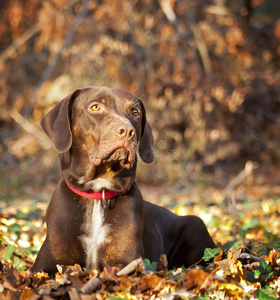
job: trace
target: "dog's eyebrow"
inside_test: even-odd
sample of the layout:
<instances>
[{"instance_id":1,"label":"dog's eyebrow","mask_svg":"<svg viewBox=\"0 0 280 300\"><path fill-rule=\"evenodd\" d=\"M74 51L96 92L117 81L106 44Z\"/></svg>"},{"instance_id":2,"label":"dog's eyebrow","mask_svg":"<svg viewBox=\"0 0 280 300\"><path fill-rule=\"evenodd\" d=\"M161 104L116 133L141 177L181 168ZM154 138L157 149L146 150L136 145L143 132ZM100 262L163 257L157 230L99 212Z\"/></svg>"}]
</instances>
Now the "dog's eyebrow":
<instances>
[{"instance_id":1,"label":"dog's eyebrow","mask_svg":"<svg viewBox=\"0 0 280 300\"><path fill-rule=\"evenodd\" d=\"M136 98L135 97L131 99L132 103L134 104L141 105L142 101L140 100L142 99Z\"/></svg>"},{"instance_id":2,"label":"dog's eyebrow","mask_svg":"<svg viewBox=\"0 0 280 300\"><path fill-rule=\"evenodd\" d=\"M141 107L141 102L138 100L134 98L133 98L129 100L128 101L126 105L126 107L131 109L137 107Z\"/></svg>"},{"instance_id":3,"label":"dog's eyebrow","mask_svg":"<svg viewBox=\"0 0 280 300\"><path fill-rule=\"evenodd\" d=\"M103 98L108 98L106 99L114 98L114 95L112 93L108 93L103 91L101 91L97 93L91 98L94 99L99 100Z\"/></svg>"},{"instance_id":4,"label":"dog's eyebrow","mask_svg":"<svg viewBox=\"0 0 280 300\"><path fill-rule=\"evenodd\" d=\"M99 101L103 103L104 103L104 100L108 100L107 101L111 99L112 99L114 98L110 95L104 94L98 94L98 95L91 99L91 101Z\"/></svg>"}]
</instances>

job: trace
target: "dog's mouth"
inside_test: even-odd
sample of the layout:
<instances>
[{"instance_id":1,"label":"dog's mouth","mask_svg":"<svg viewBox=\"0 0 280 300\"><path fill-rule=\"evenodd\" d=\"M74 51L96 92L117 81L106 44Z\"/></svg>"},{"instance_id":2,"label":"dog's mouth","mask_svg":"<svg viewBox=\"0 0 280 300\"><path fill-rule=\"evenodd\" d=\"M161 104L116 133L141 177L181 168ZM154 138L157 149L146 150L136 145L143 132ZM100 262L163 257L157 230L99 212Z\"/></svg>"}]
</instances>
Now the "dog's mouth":
<instances>
[{"instance_id":1,"label":"dog's mouth","mask_svg":"<svg viewBox=\"0 0 280 300\"><path fill-rule=\"evenodd\" d=\"M99 153L90 153L89 158L90 162L97 166L107 162L116 162L120 163L123 167L130 168L134 165L135 157L135 150L134 150L132 145L126 146L120 146L116 145L115 147L105 152Z\"/></svg>"}]
</instances>

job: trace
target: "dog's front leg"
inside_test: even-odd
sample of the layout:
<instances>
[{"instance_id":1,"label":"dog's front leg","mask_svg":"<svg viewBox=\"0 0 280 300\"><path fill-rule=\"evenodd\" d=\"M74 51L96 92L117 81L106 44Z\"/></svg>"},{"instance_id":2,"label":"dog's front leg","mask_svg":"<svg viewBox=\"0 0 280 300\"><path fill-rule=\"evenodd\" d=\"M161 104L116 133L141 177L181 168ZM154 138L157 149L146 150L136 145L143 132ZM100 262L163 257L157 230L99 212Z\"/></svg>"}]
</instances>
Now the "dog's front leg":
<instances>
[{"instance_id":1,"label":"dog's front leg","mask_svg":"<svg viewBox=\"0 0 280 300\"><path fill-rule=\"evenodd\" d=\"M85 255L80 242L78 239L74 239L70 237L55 235L53 232L50 239L48 235L42 246L39 252L33 267L31 271L38 272L42 271L50 275L54 275L57 271L57 265L74 265L75 263L79 264L83 267L85 264L84 259Z\"/></svg>"},{"instance_id":2,"label":"dog's front leg","mask_svg":"<svg viewBox=\"0 0 280 300\"><path fill-rule=\"evenodd\" d=\"M142 241L142 231L135 231L130 228L123 229L125 230L119 230L111 232L106 239L102 247L100 248L99 253L101 254L100 257L102 257L102 266L115 266L121 268L125 267L127 265L132 261L136 259L144 256L144 249Z\"/></svg>"},{"instance_id":3,"label":"dog's front leg","mask_svg":"<svg viewBox=\"0 0 280 300\"><path fill-rule=\"evenodd\" d=\"M133 184L130 190L126 195L119 197L116 201L115 207L112 209L106 210L104 215L105 219L104 220L109 229L105 238L98 252L98 256L100 259L101 266L111 266L124 267L132 261L141 257L145 258L145 253L143 243L144 217L144 211L143 200L140 192L135 184Z\"/></svg>"},{"instance_id":4,"label":"dog's front leg","mask_svg":"<svg viewBox=\"0 0 280 300\"><path fill-rule=\"evenodd\" d=\"M41 248L39 252L35 262L32 268L32 271L34 272L38 272L45 271L43 272L50 274L48 275L53 275L57 271L56 264L55 260L51 253L50 248L49 241L50 240L46 239Z\"/></svg>"}]
</instances>

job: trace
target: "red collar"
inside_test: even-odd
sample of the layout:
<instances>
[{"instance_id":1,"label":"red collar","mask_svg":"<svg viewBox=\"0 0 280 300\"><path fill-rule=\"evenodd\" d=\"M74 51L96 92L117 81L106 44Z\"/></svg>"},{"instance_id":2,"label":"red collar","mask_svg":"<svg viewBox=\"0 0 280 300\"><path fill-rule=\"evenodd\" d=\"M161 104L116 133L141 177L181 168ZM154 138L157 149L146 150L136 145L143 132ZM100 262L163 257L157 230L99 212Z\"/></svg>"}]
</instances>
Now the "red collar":
<instances>
[{"instance_id":1,"label":"red collar","mask_svg":"<svg viewBox=\"0 0 280 300\"><path fill-rule=\"evenodd\" d=\"M78 190L69 185L70 184L66 181L65 180L66 185L75 193L83 197L91 199L102 200L102 199L104 200L111 199L119 195L119 193L105 189L104 189L100 192L87 192ZM126 192L125 190L124 194Z\"/></svg>"}]
</instances>

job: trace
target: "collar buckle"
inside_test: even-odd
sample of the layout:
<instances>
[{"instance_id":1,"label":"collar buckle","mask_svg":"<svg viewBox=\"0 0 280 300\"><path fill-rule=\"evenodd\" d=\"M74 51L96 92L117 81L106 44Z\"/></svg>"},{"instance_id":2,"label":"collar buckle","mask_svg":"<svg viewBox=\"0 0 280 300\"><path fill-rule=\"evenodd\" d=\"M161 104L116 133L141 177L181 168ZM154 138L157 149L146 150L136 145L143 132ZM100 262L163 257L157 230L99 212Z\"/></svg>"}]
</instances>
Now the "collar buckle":
<instances>
[{"instance_id":1,"label":"collar buckle","mask_svg":"<svg viewBox=\"0 0 280 300\"><path fill-rule=\"evenodd\" d=\"M105 197L105 190L103 187L102 192L102 200L104 204L104 206L108 208L108 209L112 209L113 207L111 202L111 198L107 199Z\"/></svg>"}]
</instances>

